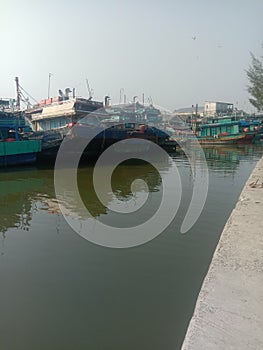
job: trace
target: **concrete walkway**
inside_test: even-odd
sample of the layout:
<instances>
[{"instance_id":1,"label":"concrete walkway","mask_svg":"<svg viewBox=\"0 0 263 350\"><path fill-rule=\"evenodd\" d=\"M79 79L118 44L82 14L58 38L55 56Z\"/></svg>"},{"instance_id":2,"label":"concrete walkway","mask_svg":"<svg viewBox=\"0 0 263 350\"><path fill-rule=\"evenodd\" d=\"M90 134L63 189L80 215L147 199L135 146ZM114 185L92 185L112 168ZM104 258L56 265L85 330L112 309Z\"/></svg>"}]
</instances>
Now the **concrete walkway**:
<instances>
[{"instance_id":1,"label":"concrete walkway","mask_svg":"<svg viewBox=\"0 0 263 350\"><path fill-rule=\"evenodd\" d=\"M196 307L182 347L183 350L210 350L217 349L232 350L263 349L263 157L258 163L247 182L235 207L224 229L197 301Z\"/></svg>"}]
</instances>

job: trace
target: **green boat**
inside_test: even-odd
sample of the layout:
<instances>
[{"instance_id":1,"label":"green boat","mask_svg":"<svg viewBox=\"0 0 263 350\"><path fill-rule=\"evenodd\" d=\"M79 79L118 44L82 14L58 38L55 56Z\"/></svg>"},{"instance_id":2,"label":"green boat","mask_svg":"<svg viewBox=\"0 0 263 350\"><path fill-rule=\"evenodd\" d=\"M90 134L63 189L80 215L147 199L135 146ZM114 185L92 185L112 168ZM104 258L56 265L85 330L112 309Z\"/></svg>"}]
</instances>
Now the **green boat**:
<instances>
[{"instance_id":1,"label":"green boat","mask_svg":"<svg viewBox=\"0 0 263 350\"><path fill-rule=\"evenodd\" d=\"M41 151L41 141L39 140L26 139L25 132L27 127L24 119L21 115L17 115L13 113L0 112L0 167L12 165L18 165L23 164L34 163L36 160L37 153Z\"/></svg>"},{"instance_id":2,"label":"green boat","mask_svg":"<svg viewBox=\"0 0 263 350\"><path fill-rule=\"evenodd\" d=\"M240 132L239 127L239 120L234 120L230 117L223 117L221 118L209 118L206 123L202 123L198 125L195 125L194 131L200 144L210 145L231 144L235 144L244 143L247 141L246 134L242 132Z\"/></svg>"}]
</instances>

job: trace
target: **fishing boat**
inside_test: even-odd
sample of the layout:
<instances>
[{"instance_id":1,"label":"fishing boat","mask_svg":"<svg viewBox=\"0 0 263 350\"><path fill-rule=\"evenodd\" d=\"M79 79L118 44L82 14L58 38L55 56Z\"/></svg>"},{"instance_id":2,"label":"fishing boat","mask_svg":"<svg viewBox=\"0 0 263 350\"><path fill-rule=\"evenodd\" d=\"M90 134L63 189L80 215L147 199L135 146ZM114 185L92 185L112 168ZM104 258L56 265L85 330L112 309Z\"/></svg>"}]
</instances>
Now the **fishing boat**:
<instances>
[{"instance_id":1,"label":"fishing boat","mask_svg":"<svg viewBox=\"0 0 263 350\"><path fill-rule=\"evenodd\" d=\"M60 146L66 135L71 132L72 127L85 117L86 121L88 115L89 124L92 125L93 123L97 124L97 117L93 116L92 112L99 110L96 114L103 113L103 102L93 100L91 96L87 100L87 98L76 97L74 91L72 96L70 95L71 89L66 89L64 94L60 89L59 92L60 96L55 97L42 100L36 105L25 111L26 116L30 122L34 131L33 138L39 138L42 142L42 149L38 156L38 160L46 160L55 159ZM94 148L92 153L97 154L97 148Z\"/></svg>"},{"instance_id":2,"label":"fishing boat","mask_svg":"<svg viewBox=\"0 0 263 350\"><path fill-rule=\"evenodd\" d=\"M172 140L167 132L158 128L157 123L160 119L160 111L153 107L149 108L143 108L143 106L137 103L109 107L107 95L105 98L105 106L101 103L90 99L86 99L66 96L63 100L55 98L50 101L45 101L34 110L28 110L26 113L35 130L35 134L32 136L42 139L42 150L37 159L55 159L60 146L65 137L67 142L72 145L72 142L79 143L86 141L87 145L84 152L87 159L96 158L106 149L110 146L119 141L131 138L136 139L142 139L154 142L168 151L176 151L176 142Z\"/></svg>"},{"instance_id":3,"label":"fishing boat","mask_svg":"<svg viewBox=\"0 0 263 350\"><path fill-rule=\"evenodd\" d=\"M229 144L233 144L246 143L247 141L245 132L240 132L240 124L238 120L232 120L232 117L222 117L220 118L207 118L206 122L202 122L193 126L193 129L198 140L200 144L212 145Z\"/></svg>"},{"instance_id":4,"label":"fishing boat","mask_svg":"<svg viewBox=\"0 0 263 350\"><path fill-rule=\"evenodd\" d=\"M151 104L150 106L146 106L137 102L133 102L133 103L121 105L113 106L107 109L109 116L103 120L101 120L101 124L105 130L105 147L109 146L115 142L131 138L140 140L141 139L151 141L164 149L168 152L175 152L177 143L171 136L171 135L162 125L162 118L160 110L156 108ZM142 144L140 141L138 144Z\"/></svg>"},{"instance_id":5,"label":"fishing boat","mask_svg":"<svg viewBox=\"0 0 263 350\"><path fill-rule=\"evenodd\" d=\"M19 114L4 112L0 112L0 167L14 165L33 163L36 161L37 153L41 151L41 141L32 139L28 140L25 135L28 127L26 126L25 119Z\"/></svg>"},{"instance_id":6,"label":"fishing boat","mask_svg":"<svg viewBox=\"0 0 263 350\"><path fill-rule=\"evenodd\" d=\"M99 155L110 146L114 145L113 149L119 153L128 153L130 152L143 153L151 151L151 144L156 144L168 152L175 152L177 144L175 140L172 140L169 134L153 126L150 126L144 123L136 122L130 122L118 121L110 118L105 120L99 121L97 125L90 125L87 120L85 124L82 120L80 123L76 123L68 135L69 142L75 141L81 143L84 139L88 145L85 149L84 153L90 157L93 156ZM120 141L125 141L120 144L117 143ZM144 140L152 142L145 143ZM94 138L93 135L97 135Z\"/></svg>"}]
</instances>

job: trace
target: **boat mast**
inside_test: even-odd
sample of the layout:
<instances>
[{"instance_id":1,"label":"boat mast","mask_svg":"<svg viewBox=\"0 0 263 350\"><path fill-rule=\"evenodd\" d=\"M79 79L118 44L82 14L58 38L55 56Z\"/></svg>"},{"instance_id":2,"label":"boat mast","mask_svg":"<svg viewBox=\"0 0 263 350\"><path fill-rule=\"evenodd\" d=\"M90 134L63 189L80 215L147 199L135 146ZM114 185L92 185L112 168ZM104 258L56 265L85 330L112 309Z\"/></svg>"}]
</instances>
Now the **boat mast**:
<instances>
[{"instance_id":1,"label":"boat mast","mask_svg":"<svg viewBox=\"0 0 263 350\"><path fill-rule=\"evenodd\" d=\"M20 98L21 94L19 86L19 78L17 77L15 77L16 86L17 100L17 110L20 111Z\"/></svg>"}]
</instances>

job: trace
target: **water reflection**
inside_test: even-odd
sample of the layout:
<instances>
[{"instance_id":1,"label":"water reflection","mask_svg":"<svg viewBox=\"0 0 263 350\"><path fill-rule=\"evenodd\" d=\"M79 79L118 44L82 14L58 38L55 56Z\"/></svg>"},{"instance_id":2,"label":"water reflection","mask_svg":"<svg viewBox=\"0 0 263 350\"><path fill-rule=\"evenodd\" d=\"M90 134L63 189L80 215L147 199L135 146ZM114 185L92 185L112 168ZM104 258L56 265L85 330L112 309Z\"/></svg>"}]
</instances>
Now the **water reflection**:
<instances>
[{"instance_id":1,"label":"water reflection","mask_svg":"<svg viewBox=\"0 0 263 350\"><path fill-rule=\"evenodd\" d=\"M36 177L37 174L34 170L33 173L23 172L6 172L0 174L0 232L4 233L9 228L15 227L24 230L28 231L33 214L33 198L37 192L43 185L43 179Z\"/></svg>"},{"instance_id":2,"label":"water reflection","mask_svg":"<svg viewBox=\"0 0 263 350\"><path fill-rule=\"evenodd\" d=\"M231 174L235 173L239 166L240 162L252 160L257 158L262 155L262 146L253 146L242 145L238 146L229 146L205 147L203 148L206 158L209 170L212 171L220 171L226 174Z\"/></svg>"},{"instance_id":3,"label":"water reflection","mask_svg":"<svg viewBox=\"0 0 263 350\"><path fill-rule=\"evenodd\" d=\"M35 211L45 211L50 214L60 214L58 202L55 196L53 173L53 169L40 169L34 168L30 170L8 171L0 172L0 232L4 233L10 228L15 228L24 230L28 230ZM131 183L137 179L143 179L148 185L149 192L155 192L159 191L161 184L161 177L154 167L147 163L143 162L137 162L132 164L123 164L116 168L112 177L112 192L105 194L108 204L116 199L126 201L132 196L131 187ZM78 184L81 197L87 208L95 218L103 214L107 214L107 208L101 203L97 197L93 187L93 167L87 167L78 169ZM88 213L80 211L76 203L72 202L72 194L69 188L65 188L66 194L66 201L60 204L65 206L70 216L77 218L85 218ZM169 167L168 158L161 165L162 171L168 171ZM65 172L63 169L63 175L60 180L63 181L65 177Z\"/></svg>"},{"instance_id":4,"label":"water reflection","mask_svg":"<svg viewBox=\"0 0 263 350\"><path fill-rule=\"evenodd\" d=\"M228 145L230 146L222 145L222 146L218 145L216 146L203 146L202 149L205 155L207 164L210 171L217 171L224 170L225 172L229 172L234 173L237 169L239 165L240 161L247 161L257 159L262 156L263 145ZM175 159L180 161L184 159L183 150L177 154ZM192 149L192 159L195 163L195 155L197 153L201 151ZM196 161L198 161L197 157Z\"/></svg>"},{"instance_id":5,"label":"water reflection","mask_svg":"<svg viewBox=\"0 0 263 350\"><path fill-rule=\"evenodd\" d=\"M33 168L31 169L4 171L0 172L0 232L4 233L10 228L15 228L23 230L28 230L35 211L43 210L51 214L60 214L59 206L54 192L53 173L53 169L41 169ZM146 182L150 193L156 193L161 191L162 183L160 175L153 166L148 163L137 161L132 161L121 164L114 172L112 178L112 189L113 191L105 194L106 202L109 208L111 202L118 200L127 201L132 197L131 184L135 179L141 179ZM235 173L238 168L241 161L252 161L257 158L262 154L262 146L250 146L222 147L218 146L216 147L207 147L203 148L207 162L210 171L222 171L225 173ZM93 187L93 167L83 167L78 169L78 184L82 200L89 211L94 217L105 215L109 212L106 206L101 203L97 197ZM71 199L73 195L68 187L65 191L67 192L66 201L62 204L68 209L68 214L75 218L86 218L87 212L81 212ZM186 158L182 153L177 155L174 159L178 166L189 164ZM168 158L161 161L161 170L163 173L168 172L171 165ZM63 175L60 180L63 182Z\"/></svg>"}]
</instances>

